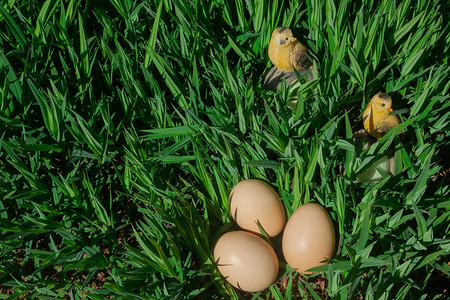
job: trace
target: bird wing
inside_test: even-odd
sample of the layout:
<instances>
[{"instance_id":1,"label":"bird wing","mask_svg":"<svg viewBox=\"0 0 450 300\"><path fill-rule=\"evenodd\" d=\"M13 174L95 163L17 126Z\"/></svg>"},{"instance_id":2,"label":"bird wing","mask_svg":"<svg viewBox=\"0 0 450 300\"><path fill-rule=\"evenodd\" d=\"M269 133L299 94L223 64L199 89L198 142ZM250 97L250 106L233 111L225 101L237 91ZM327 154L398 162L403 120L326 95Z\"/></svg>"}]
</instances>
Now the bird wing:
<instances>
[{"instance_id":1,"label":"bird wing","mask_svg":"<svg viewBox=\"0 0 450 300\"><path fill-rule=\"evenodd\" d=\"M394 127L390 122L384 121L378 123L376 129L375 127L375 131L381 135L383 135L390 131Z\"/></svg>"},{"instance_id":2,"label":"bird wing","mask_svg":"<svg viewBox=\"0 0 450 300\"><path fill-rule=\"evenodd\" d=\"M297 40L294 45L291 51L291 53L289 61L292 66L297 70L298 70L304 69L309 67L313 64L312 63L309 57L309 52L307 48L299 42Z\"/></svg>"},{"instance_id":3,"label":"bird wing","mask_svg":"<svg viewBox=\"0 0 450 300\"><path fill-rule=\"evenodd\" d=\"M390 115L382 121L378 123L375 129L378 132L382 134L384 134L388 132L393 128L400 124L399 118L396 116Z\"/></svg>"}]
</instances>

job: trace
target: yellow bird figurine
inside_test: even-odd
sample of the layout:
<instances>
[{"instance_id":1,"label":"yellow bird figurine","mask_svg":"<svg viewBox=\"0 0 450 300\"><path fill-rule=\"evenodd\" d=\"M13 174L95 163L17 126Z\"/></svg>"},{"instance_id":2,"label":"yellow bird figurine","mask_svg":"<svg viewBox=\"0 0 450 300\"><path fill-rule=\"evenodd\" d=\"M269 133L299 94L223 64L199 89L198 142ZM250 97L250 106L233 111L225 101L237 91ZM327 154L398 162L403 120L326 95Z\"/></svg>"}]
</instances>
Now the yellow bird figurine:
<instances>
[{"instance_id":1,"label":"yellow bird figurine","mask_svg":"<svg viewBox=\"0 0 450 300\"><path fill-rule=\"evenodd\" d=\"M390 130L401 123L397 115L390 115L389 113L393 111L392 107L392 100L390 96L384 93L377 93L371 100L365 109L363 115L363 122L365 130L372 136L378 139L380 139Z\"/></svg>"},{"instance_id":2,"label":"yellow bird figurine","mask_svg":"<svg viewBox=\"0 0 450 300\"><path fill-rule=\"evenodd\" d=\"M281 70L293 72L294 67L298 71L304 69L309 68L313 65L309 57L309 52L307 48L294 37L291 30L286 27L278 27L273 31L271 38L268 51L269 58L274 65Z\"/></svg>"}]
</instances>

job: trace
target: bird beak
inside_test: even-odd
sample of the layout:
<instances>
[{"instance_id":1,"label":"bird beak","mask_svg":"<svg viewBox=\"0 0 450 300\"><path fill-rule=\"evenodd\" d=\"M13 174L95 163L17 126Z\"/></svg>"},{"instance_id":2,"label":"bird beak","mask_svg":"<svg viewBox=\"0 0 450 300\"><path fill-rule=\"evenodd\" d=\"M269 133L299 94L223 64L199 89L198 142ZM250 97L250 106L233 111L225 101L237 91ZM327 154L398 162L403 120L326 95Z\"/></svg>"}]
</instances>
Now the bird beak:
<instances>
[{"instance_id":1,"label":"bird beak","mask_svg":"<svg viewBox=\"0 0 450 300\"><path fill-rule=\"evenodd\" d=\"M389 107L388 109L387 107L387 110L388 112L392 112L393 110L393 109Z\"/></svg>"},{"instance_id":2,"label":"bird beak","mask_svg":"<svg viewBox=\"0 0 450 300\"><path fill-rule=\"evenodd\" d=\"M291 42L295 42L297 39L294 37L292 37L291 40Z\"/></svg>"}]
</instances>

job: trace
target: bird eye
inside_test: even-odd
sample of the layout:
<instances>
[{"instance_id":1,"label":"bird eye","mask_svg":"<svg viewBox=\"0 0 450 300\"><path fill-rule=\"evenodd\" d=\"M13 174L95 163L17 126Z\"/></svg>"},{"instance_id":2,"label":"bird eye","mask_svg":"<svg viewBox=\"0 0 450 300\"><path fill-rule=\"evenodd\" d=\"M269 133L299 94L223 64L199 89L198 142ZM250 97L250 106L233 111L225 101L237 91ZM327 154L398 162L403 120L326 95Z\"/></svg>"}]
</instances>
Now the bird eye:
<instances>
[{"instance_id":1,"label":"bird eye","mask_svg":"<svg viewBox=\"0 0 450 300\"><path fill-rule=\"evenodd\" d=\"M385 103L382 103L383 108L385 105Z\"/></svg>"},{"instance_id":2,"label":"bird eye","mask_svg":"<svg viewBox=\"0 0 450 300\"><path fill-rule=\"evenodd\" d=\"M287 36L285 39L286 40L288 40Z\"/></svg>"}]
</instances>

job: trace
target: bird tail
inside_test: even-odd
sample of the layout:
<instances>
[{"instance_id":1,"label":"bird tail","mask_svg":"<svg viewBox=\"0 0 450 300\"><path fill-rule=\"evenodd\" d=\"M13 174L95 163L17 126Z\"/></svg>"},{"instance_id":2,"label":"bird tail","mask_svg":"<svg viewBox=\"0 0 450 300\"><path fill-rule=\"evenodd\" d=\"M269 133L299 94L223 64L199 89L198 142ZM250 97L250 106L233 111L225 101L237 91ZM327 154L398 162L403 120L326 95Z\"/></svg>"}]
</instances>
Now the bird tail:
<instances>
[{"instance_id":1,"label":"bird tail","mask_svg":"<svg viewBox=\"0 0 450 300\"><path fill-rule=\"evenodd\" d=\"M374 119L372 113L372 106L371 101L368 106L370 107L367 114L363 119L364 125L367 121L368 122L367 127L369 128L369 132L370 131L374 130Z\"/></svg>"}]
</instances>

